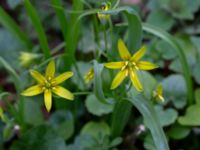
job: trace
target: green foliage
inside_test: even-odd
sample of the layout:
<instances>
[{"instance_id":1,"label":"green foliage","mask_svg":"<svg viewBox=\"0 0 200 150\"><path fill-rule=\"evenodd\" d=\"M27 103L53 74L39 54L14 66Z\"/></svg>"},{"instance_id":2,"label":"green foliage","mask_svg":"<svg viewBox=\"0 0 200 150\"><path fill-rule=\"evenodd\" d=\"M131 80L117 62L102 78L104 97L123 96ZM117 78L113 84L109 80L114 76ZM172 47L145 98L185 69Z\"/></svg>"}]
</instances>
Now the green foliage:
<instances>
[{"instance_id":1,"label":"green foliage","mask_svg":"<svg viewBox=\"0 0 200 150\"><path fill-rule=\"evenodd\" d=\"M197 105L192 105L187 108L186 113L184 116L179 117L179 118L178 120L181 125L196 126L200 125L200 119L197 117L193 117L196 116L200 115L200 105L196 104Z\"/></svg>"},{"instance_id":2,"label":"green foliage","mask_svg":"<svg viewBox=\"0 0 200 150\"><path fill-rule=\"evenodd\" d=\"M50 51L48 45L47 39L45 33L38 15L37 12L30 2L29 0L25 0L24 3L24 5L29 16L37 33L41 48L42 49L44 54L46 58L50 57Z\"/></svg>"},{"instance_id":3,"label":"green foliage","mask_svg":"<svg viewBox=\"0 0 200 150\"><path fill-rule=\"evenodd\" d=\"M11 146L10 150L22 150L20 149L41 150L45 149L52 150L56 149L58 150L62 150L66 149L66 146L64 140L56 134L56 133L51 127L44 125L39 125L41 126L36 126L36 127L31 129L21 137L19 141L17 141Z\"/></svg>"},{"instance_id":4,"label":"green foliage","mask_svg":"<svg viewBox=\"0 0 200 150\"><path fill-rule=\"evenodd\" d=\"M1 2L0 13L0 119L0 149L21 150L21 149L36 150L97 150L136 149L160 150L177 149L199 149L198 136L198 131L200 111L200 40L199 36L200 30L199 20L200 6L200 0L151 0L146 3L141 0L134 1L120 0L95 1L91 0L73 0L69 1L61 0L42 1L32 0L8 0ZM146 46L146 51L141 61L148 61L160 67L147 73L148 63L141 71L140 62L130 64L130 60L125 60L121 63L112 66L114 70L110 70L106 63L111 62L119 62L121 55L118 44L119 39L123 40L132 55L144 45ZM61 84L74 94L74 101L69 101L61 97L69 91L60 90L60 95L47 97L48 90L55 92L60 87L54 87L59 79L52 78L51 74L45 75L45 68L52 59L56 61L56 77L61 74L60 81L67 79L66 72L72 71L73 75L71 79ZM117 73L128 68L135 70L134 77L138 76L138 80L131 80L128 74L124 75L125 78L115 90L111 89L111 85ZM39 87L40 91L32 91L33 97L22 97L21 93L25 88L38 84L49 88L44 90ZM21 51L39 57L31 60L31 65L23 66L23 60L29 60L26 56L22 59ZM36 70L45 76L45 80L37 77L41 75L29 74L29 70ZM45 108L45 104L52 102L52 108L49 113ZM144 91L137 91L136 81L141 83ZM85 80L89 70L92 70L90 81ZM164 98L164 102L159 100L158 93ZM39 92L44 94L36 96ZM53 75L54 69L50 69Z\"/></svg>"}]
</instances>

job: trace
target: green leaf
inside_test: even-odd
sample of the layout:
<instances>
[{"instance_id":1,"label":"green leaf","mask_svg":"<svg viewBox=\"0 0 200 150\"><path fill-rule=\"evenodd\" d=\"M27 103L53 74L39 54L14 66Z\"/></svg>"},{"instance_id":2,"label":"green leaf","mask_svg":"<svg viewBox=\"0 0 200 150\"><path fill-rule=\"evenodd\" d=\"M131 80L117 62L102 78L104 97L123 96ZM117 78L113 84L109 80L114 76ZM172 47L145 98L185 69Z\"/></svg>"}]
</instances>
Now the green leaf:
<instances>
[{"instance_id":1,"label":"green leaf","mask_svg":"<svg viewBox=\"0 0 200 150\"><path fill-rule=\"evenodd\" d=\"M186 91L186 87L184 79L182 76L183 75L171 75L163 80L162 82L164 94L164 96L167 102L168 101L172 101L176 108L183 108L186 104L186 99L187 101L186 97L187 95Z\"/></svg>"},{"instance_id":2,"label":"green leaf","mask_svg":"<svg viewBox=\"0 0 200 150\"><path fill-rule=\"evenodd\" d=\"M37 12L30 2L29 0L24 0L24 5L29 16L35 29L37 33L41 48L42 49L46 59L50 57L50 51L48 45L47 39L45 33L38 15Z\"/></svg>"},{"instance_id":3,"label":"green leaf","mask_svg":"<svg viewBox=\"0 0 200 150\"><path fill-rule=\"evenodd\" d=\"M27 124L34 125L38 125L43 123L44 122L43 115L41 111L40 106L37 101L30 99L25 98L27 99L24 102L24 119Z\"/></svg>"},{"instance_id":4,"label":"green leaf","mask_svg":"<svg viewBox=\"0 0 200 150\"><path fill-rule=\"evenodd\" d=\"M131 113L131 110L132 106L130 102L126 100L120 99L120 101L119 99L115 105L114 110L114 111L112 115L111 130L111 134L113 138L118 137L120 136L125 127L125 126L127 123Z\"/></svg>"},{"instance_id":5,"label":"green leaf","mask_svg":"<svg viewBox=\"0 0 200 150\"><path fill-rule=\"evenodd\" d=\"M9 63L7 62L0 56L0 64L4 66L2 67L6 67L4 68L10 73L13 78L15 86L18 92L20 92L20 79L18 75L15 70L11 67Z\"/></svg>"},{"instance_id":6,"label":"green leaf","mask_svg":"<svg viewBox=\"0 0 200 150\"><path fill-rule=\"evenodd\" d=\"M88 95L85 102L87 110L92 114L98 116L100 116L111 113L113 111L114 105L110 104L107 104L103 103L97 99L95 95Z\"/></svg>"},{"instance_id":7,"label":"green leaf","mask_svg":"<svg viewBox=\"0 0 200 150\"><path fill-rule=\"evenodd\" d=\"M23 150L21 149L38 150L66 150L66 148L65 141L55 133L55 132L50 126L44 125L40 125L29 130L24 134L21 137L21 138L15 141L10 148L10 150Z\"/></svg>"},{"instance_id":8,"label":"green leaf","mask_svg":"<svg viewBox=\"0 0 200 150\"><path fill-rule=\"evenodd\" d=\"M136 10L131 7L127 6L122 6L124 7L120 7L108 10L108 11L101 12L101 13L113 15L117 15L121 13L124 14L128 21L128 32L127 30L128 36L128 45L129 51L133 52L132 53L140 48L141 44L142 36L142 30L141 21L139 16ZM94 9L95 10L90 10L85 12L79 16L79 19L81 19L86 16L98 13L98 12L102 10Z\"/></svg>"},{"instance_id":9,"label":"green leaf","mask_svg":"<svg viewBox=\"0 0 200 150\"><path fill-rule=\"evenodd\" d=\"M64 58L65 64L65 66L70 67L75 61L75 51L77 46L78 40L80 34L81 26L81 22L82 21L78 20L80 14L78 13L71 13L70 18L70 19L67 26L68 27L66 36L66 40L67 46L65 50L65 53L67 53L66 57ZM73 0L72 11L80 11L80 13L83 9L83 2L79 0ZM73 34L73 39L72 37Z\"/></svg>"},{"instance_id":10,"label":"green leaf","mask_svg":"<svg viewBox=\"0 0 200 150\"><path fill-rule=\"evenodd\" d=\"M163 108L161 106L157 105L156 107L155 105L155 110L158 117L160 123L162 127L171 125L172 124L175 122L178 116L178 114L176 110L171 108L170 108L163 110Z\"/></svg>"},{"instance_id":11,"label":"green leaf","mask_svg":"<svg viewBox=\"0 0 200 150\"><path fill-rule=\"evenodd\" d=\"M188 136L191 130L190 128L183 126L182 126L178 124L174 124L169 130L167 133L169 137L173 139L178 140L185 138Z\"/></svg>"},{"instance_id":12,"label":"green leaf","mask_svg":"<svg viewBox=\"0 0 200 150\"><path fill-rule=\"evenodd\" d=\"M32 43L24 32L22 32L20 28L16 23L6 12L1 6L0 8L0 23L12 33L24 46L25 48L26 46L27 50L31 50L32 46Z\"/></svg>"},{"instance_id":13,"label":"green leaf","mask_svg":"<svg viewBox=\"0 0 200 150\"><path fill-rule=\"evenodd\" d=\"M71 112L69 111L60 110L55 112L54 112L51 117L49 121L52 126L58 134L59 135L64 139L66 140L70 138L73 135L74 131L74 120Z\"/></svg>"},{"instance_id":14,"label":"green leaf","mask_svg":"<svg viewBox=\"0 0 200 150\"><path fill-rule=\"evenodd\" d=\"M178 54L174 53L174 49L170 46L172 45L170 45L165 41L162 40L158 41L156 45L156 49L160 52L163 58L167 60L174 59L177 55Z\"/></svg>"},{"instance_id":15,"label":"green leaf","mask_svg":"<svg viewBox=\"0 0 200 150\"><path fill-rule=\"evenodd\" d=\"M200 116L199 118L200 114L200 105L198 104L194 105L192 105L187 108L186 113L184 116L180 117L179 117L178 121L181 125L194 126L199 126L200 124Z\"/></svg>"},{"instance_id":16,"label":"green leaf","mask_svg":"<svg viewBox=\"0 0 200 150\"><path fill-rule=\"evenodd\" d=\"M101 137L108 135L110 135L110 127L106 124L108 123L102 122L87 122L89 123L85 124L81 131L81 135L91 135L93 137L98 139L99 135L103 136Z\"/></svg>"},{"instance_id":17,"label":"green leaf","mask_svg":"<svg viewBox=\"0 0 200 150\"><path fill-rule=\"evenodd\" d=\"M153 10L150 14L147 19L147 22L151 24L159 27L163 29L164 30L168 30L172 27L175 22L175 20L165 11L161 9L156 9L158 10Z\"/></svg>"},{"instance_id":18,"label":"green leaf","mask_svg":"<svg viewBox=\"0 0 200 150\"><path fill-rule=\"evenodd\" d=\"M105 98L102 85L102 79L101 75L104 67L103 64L98 64L96 60L94 62L94 92L96 96L99 101L106 104L110 104L114 102L112 100L107 98L107 99Z\"/></svg>"},{"instance_id":19,"label":"green leaf","mask_svg":"<svg viewBox=\"0 0 200 150\"><path fill-rule=\"evenodd\" d=\"M200 104L200 88L199 88L195 90L195 100L197 104Z\"/></svg>"},{"instance_id":20,"label":"green leaf","mask_svg":"<svg viewBox=\"0 0 200 150\"><path fill-rule=\"evenodd\" d=\"M192 81L190 73L189 66L187 62L186 57L183 51L183 50L177 42L172 36L161 29L149 24L143 24L143 30L144 30L153 34L161 38L168 43L174 48L177 53L182 66L183 72L185 78L187 89L188 103L191 104L193 103L193 92Z\"/></svg>"},{"instance_id":21,"label":"green leaf","mask_svg":"<svg viewBox=\"0 0 200 150\"><path fill-rule=\"evenodd\" d=\"M199 84L200 84L200 66L199 68L200 64L200 61L198 61L195 65L193 69L193 73L192 71L195 81Z\"/></svg>"},{"instance_id":22,"label":"green leaf","mask_svg":"<svg viewBox=\"0 0 200 150\"><path fill-rule=\"evenodd\" d=\"M148 150L156 150L156 146L155 145L151 134L149 133L148 133L144 140L144 143L143 144L145 149Z\"/></svg>"},{"instance_id":23,"label":"green leaf","mask_svg":"<svg viewBox=\"0 0 200 150\"><path fill-rule=\"evenodd\" d=\"M7 2L9 6L11 9L15 9L16 7L22 3L22 1L20 0L8 0Z\"/></svg>"},{"instance_id":24,"label":"green leaf","mask_svg":"<svg viewBox=\"0 0 200 150\"><path fill-rule=\"evenodd\" d=\"M149 101L149 100L145 98L145 97L141 95L137 95L136 97L132 97L128 99L139 111L142 115L144 119L146 124L150 131L152 135L154 142L155 145L158 150L169 150L169 146L168 146L166 137L164 133L163 129L162 129L155 111L152 105Z\"/></svg>"}]
</instances>

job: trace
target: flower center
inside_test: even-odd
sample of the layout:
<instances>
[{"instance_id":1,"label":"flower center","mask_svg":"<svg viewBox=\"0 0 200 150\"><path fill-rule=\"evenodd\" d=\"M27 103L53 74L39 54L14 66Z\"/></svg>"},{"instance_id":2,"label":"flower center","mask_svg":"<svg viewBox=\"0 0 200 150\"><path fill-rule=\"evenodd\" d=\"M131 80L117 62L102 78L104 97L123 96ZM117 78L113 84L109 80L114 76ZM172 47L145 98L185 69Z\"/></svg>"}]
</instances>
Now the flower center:
<instances>
[{"instance_id":1,"label":"flower center","mask_svg":"<svg viewBox=\"0 0 200 150\"><path fill-rule=\"evenodd\" d=\"M133 68L137 70L138 70L137 64L135 62L127 61L126 60L124 67L123 66L122 70L125 69L133 69Z\"/></svg>"},{"instance_id":2,"label":"flower center","mask_svg":"<svg viewBox=\"0 0 200 150\"><path fill-rule=\"evenodd\" d=\"M47 79L45 82L44 87L42 88L46 89L50 90L50 89L54 88L53 82L54 84L53 78L49 77L45 78Z\"/></svg>"}]
</instances>

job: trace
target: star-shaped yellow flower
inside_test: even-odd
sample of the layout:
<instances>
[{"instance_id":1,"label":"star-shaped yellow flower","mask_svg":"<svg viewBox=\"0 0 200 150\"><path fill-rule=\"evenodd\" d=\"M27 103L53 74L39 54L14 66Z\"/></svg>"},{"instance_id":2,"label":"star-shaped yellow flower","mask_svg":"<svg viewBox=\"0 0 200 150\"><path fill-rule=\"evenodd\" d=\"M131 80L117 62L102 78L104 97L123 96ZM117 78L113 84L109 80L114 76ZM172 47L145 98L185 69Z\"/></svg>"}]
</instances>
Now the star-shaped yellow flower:
<instances>
[{"instance_id":1,"label":"star-shaped yellow flower","mask_svg":"<svg viewBox=\"0 0 200 150\"><path fill-rule=\"evenodd\" d=\"M120 38L118 41L118 49L120 56L121 57L123 61L117 62L113 62L107 63L106 62L105 67L112 69L120 69L119 73L116 76L112 82L111 89L114 89L118 87L125 78L126 77L129 75L133 85L138 91L142 91L143 89L143 88L138 78L137 73L138 70L151 70L157 68L158 66L152 63L145 61L140 61L140 60L143 56L145 54L146 48L144 46L132 56L131 55L128 50L124 43Z\"/></svg>"},{"instance_id":2,"label":"star-shaped yellow flower","mask_svg":"<svg viewBox=\"0 0 200 150\"><path fill-rule=\"evenodd\" d=\"M44 98L45 106L48 112L50 111L52 104L52 93L54 93L59 96L66 99L71 100L75 99L74 98L74 96L71 92L64 88L58 85L63 82L72 76L73 76L73 72L65 72L60 75L56 77L54 77L55 71L55 63L56 62L52 61L47 65L45 76L42 75L38 72L34 70L31 70L30 73L33 78L38 82L37 85L31 87L27 89L21 93L24 96L32 96L44 93Z\"/></svg>"},{"instance_id":3,"label":"star-shaped yellow flower","mask_svg":"<svg viewBox=\"0 0 200 150\"><path fill-rule=\"evenodd\" d=\"M157 99L155 100L158 100L162 102L164 102L163 91L162 85L160 84L158 84L155 90L154 92L153 90L153 97Z\"/></svg>"}]
</instances>

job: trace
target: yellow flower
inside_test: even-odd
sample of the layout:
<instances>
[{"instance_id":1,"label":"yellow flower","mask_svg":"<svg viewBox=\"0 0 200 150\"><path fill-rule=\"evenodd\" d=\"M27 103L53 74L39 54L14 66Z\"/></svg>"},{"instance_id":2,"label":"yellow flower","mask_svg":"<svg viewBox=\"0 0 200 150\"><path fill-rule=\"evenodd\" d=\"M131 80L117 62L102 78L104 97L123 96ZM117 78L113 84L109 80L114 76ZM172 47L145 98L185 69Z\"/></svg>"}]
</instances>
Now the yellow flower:
<instances>
[{"instance_id":1,"label":"yellow flower","mask_svg":"<svg viewBox=\"0 0 200 150\"><path fill-rule=\"evenodd\" d=\"M162 85L160 83L159 86L158 84L156 88L154 92L153 90L153 97L156 98L156 99L162 101L160 102L164 102L163 91Z\"/></svg>"},{"instance_id":2,"label":"yellow flower","mask_svg":"<svg viewBox=\"0 0 200 150\"><path fill-rule=\"evenodd\" d=\"M30 73L33 78L38 82L37 85L31 87L27 89L21 93L24 96L32 96L44 93L44 98L45 106L48 112L50 111L52 104L52 93L54 93L59 96L66 99L71 100L75 99L74 98L74 96L71 92L64 88L58 85L63 82L72 76L73 76L73 72L65 72L60 75L56 77L54 77L55 71L55 63L56 62L52 61L47 65L45 76L42 75L38 72L34 70L31 70Z\"/></svg>"},{"instance_id":3,"label":"yellow flower","mask_svg":"<svg viewBox=\"0 0 200 150\"><path fill-rule=\"evenodd\" d=\"M19 57L20 65L24 67L26 67L30 66L34 59L41 57L40 56L40 55L32 53L26 52L21 52Z\"/></svg>"},{"instance_id":4,"label":"yellow flower","mask_svg":"<svg viewBox=\"0 0 200 150\"><path fill-rule=\"evenodd\" d=\"M136 89L136 90L141 91L143 90L143 88L138 78L137 73L138 70L151 70L157 68L158 66L152 63L145 61L140 61L140 60L143 56L145 54L146 48L144 46L132 56L131 55L128 50L124 43L120 38L118 41L118 49L120 56L121 57L123 61L106 63L105 66L106 67L112 69L120 69L119 73L117 74L112 83L111 88L112 89L113 89L117 88L128 75L129 75L132 82L132 83Z\"/></svg>"},{"instance_id":5,"label":"yellow flower","mask_svg":"<svg viewBox=\"0 0 200 150\"><path fill-rule=\"evenodd\" d=\"M94 77L94 69L92 68L90 68L86 74L85 73L84 79L86 83L89 83Z\"/></svg>"},{"instance_id":6,"label":"yellow flower","mask_svg":"<svg viewBox=\"0 0 200 150\"><path fill-rule=\"evenodd\" d=\"M98 12L97 15L100 20L105 20L110 18L110 15L108 14L104 14L100 12ZM111 4L109 2L107 3L103 3L101 7L101 10L104 11L108 11L110 8Z\"/></svg>"}]
</instances>

